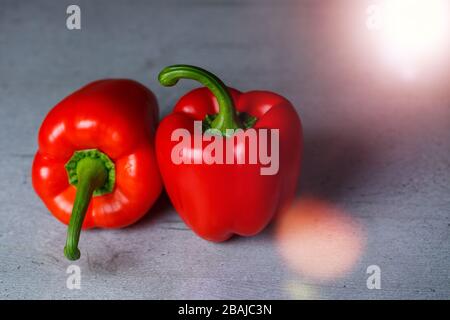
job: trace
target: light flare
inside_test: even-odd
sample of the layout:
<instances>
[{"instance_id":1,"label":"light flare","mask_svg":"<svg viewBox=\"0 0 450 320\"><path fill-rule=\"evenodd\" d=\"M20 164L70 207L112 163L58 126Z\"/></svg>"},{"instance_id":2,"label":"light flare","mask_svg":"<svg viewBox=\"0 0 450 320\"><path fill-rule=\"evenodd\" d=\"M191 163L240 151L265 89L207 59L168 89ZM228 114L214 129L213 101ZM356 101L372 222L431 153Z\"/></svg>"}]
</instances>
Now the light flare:
<instances>
[{"instance_id":1,"label":"light flare","mask_svg":"<svg viewBox=\"0 0 450 320\"><path fill-rule=\"evenodd\" d=\"M380 46L391 65L395 67L403 75L405 79L415 79L426 66L434 64L448 53L449 5L449 0L385 0L380 7L380 28L379 36Z\"/></svg>"},{"instance_id":2,"label":"light flare","mask_svg":"<svg viewBox=\"0 0 450 320\"><path fill-rule=\"evenodd\" d=\"M311 280L328 281L344 276L355 265L363 250L365 243L362 227L353 219L338 208L323 201L310 197L303 197L297 201L289 208L279 216L276 226L276 234L277 246L281 255L289 267L305 279Z\"/></svg>"}]
</instances>

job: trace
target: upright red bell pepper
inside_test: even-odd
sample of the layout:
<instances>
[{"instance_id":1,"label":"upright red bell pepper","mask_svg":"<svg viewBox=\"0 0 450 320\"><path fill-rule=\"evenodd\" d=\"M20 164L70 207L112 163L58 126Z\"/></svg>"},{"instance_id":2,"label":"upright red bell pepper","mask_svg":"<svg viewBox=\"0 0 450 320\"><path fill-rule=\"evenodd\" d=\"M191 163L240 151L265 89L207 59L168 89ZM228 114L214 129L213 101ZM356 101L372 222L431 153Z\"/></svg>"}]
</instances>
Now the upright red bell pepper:
<instances>
[{"instance_id":1,"label":"upright red bell pepper","mask_svg":"<svg viewBox=\"0 0 450 320\"><path fill-rule=\"evenodd\" d=\"M156 100L152 92L142 85L132 80L119 79L115 80L100 80L89 84L67 97L55 106L46 117L39 130L39 149L35 156L32 171L32 179L34 188L52 214L62 222L69 225L66 245L64 249L65 256L72 261L79 258L78 242L81 228L101 227L106 228L120 228L134 223L146 213L158 197L162 189L162 183L157 165L154 147L155 128L158 118L158 108Z\"/></svg>"},{"instance_id":2,"label":"upright red bell pepper","mask_svg":"<svg viewBox=\"0 0 450 320\"><path fill-rule=\"evenodd\" d=\"M227 88L221 80L211 73L197 67L185 65L175 65L163 69L159 76L160 83L165 86L173 86L182 78L197 80L207 87L193 90L180 99L172 112L159 125L156 136L156 148L158 163L166 190L174 206L183 219L199 236L212 241L223 241L235 234L246 236L254 235L262 230L276 213L293 199L300 171L300 164L302 152L302 134L301 123L296 111L290 102L278 94L265 91L252 91L243 93L231 88ZM226 129L253 128L258 132L263 129L279 129L279 171L273 175L261 175L262 164L219 164L195 163L195 158L201 157L212 141L202 141L201 149L194 142L180 151L189 161L182 163L175 163L172 158L172 152L179 142L171 138L175 130L183 128L195 137L194 122L202 121L204 130L214 129L226 135ZM249 152L249 144L242 141L235 141L234 158L238 158L239 150ZM232 134L223 139L234 139Z\"/></svg>"}]
</instances>

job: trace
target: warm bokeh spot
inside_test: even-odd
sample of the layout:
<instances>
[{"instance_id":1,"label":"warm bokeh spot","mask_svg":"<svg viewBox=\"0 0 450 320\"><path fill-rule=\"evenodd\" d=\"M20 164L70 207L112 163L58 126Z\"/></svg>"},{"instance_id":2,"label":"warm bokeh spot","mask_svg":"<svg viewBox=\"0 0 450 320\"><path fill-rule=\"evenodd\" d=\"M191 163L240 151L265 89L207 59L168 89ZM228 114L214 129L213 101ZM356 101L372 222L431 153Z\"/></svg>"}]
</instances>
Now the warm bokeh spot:
<instances>
[{"instance_id":1,"label":"warm bokeh spot","mask_svg":"<svg viewBox=\"0 0 450 320\"><path fill-rule=\"evenodd\" d=\"M278 249L288 266L305 278L316 280L330 280L342 276L352 268L361 254L364 246L364 239L361 226L339 209L318 199L307 197L303 197L295 202L292 206L279 216L276 227L276 237Z\"/></svg>"}]
</instances>

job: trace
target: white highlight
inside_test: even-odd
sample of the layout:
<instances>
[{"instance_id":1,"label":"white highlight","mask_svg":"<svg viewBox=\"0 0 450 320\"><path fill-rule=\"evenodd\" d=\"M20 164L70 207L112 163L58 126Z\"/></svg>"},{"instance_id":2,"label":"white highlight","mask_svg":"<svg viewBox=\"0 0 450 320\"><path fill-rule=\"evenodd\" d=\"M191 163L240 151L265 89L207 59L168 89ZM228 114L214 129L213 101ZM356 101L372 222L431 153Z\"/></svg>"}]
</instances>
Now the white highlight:
<instances>
[{"instance_id":1,"label":"white highlight","mask_svg":"<svg viewBox=\"0 0 450 320\"><path fill-rule=\"evenodd\" d=\"M442 54L448 44L448 35L449 0L386 0L378 4L370 5L367 9L368 16L366 21L366 25L369 30L379 32L379 40L383 50L391 65L398 67L398 71L407 79L414 79L418 74L420 68L424 63L433 62L437 55Z\"/></svg>"}]
</instances>

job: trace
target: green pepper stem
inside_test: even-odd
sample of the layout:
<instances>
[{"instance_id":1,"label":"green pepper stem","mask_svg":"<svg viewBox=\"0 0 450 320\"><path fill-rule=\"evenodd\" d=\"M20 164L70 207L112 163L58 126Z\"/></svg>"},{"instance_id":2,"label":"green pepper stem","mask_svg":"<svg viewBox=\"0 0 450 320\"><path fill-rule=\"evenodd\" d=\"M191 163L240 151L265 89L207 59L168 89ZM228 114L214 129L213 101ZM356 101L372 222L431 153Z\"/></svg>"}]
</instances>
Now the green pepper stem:
<instances>
[{"instance_id":1,"label":"green pepper stem","mask_svg":"<svg viewBox=\"0 0 450 320\"><path fill-rule=\"evenodd\" d=\"M211 124L211 128L219 130L225 135L227 129L235 129L242 128L242 124L239 121L233 100L225 84L216 76L210 72L199 67L188 65L173 65L165 68L161 71L158 77L159 82L164 86L173 86L182 78L195 80L200 82L205 86L213 93L217 100L219 105L219 111L217 116Z\"/></svg>"},{"instance_id":2,"label":"green pepper stem","mask_svg":"<svg viewBox=\"0 0 450 320\"><path fill-rule=\"evenodd\" d=\"M80 253L78 246L82 225L85 218L88 207L93 194L96 189L102 187L106 182L108 178L108 172L102 160L98 158L93 158L87 157L80 160L77 164L76 170L78 178L77 191L68 228L66 244L64 248L64 255L70 260L76 260L80 258Z\"/></svg>"}]
</instances>

